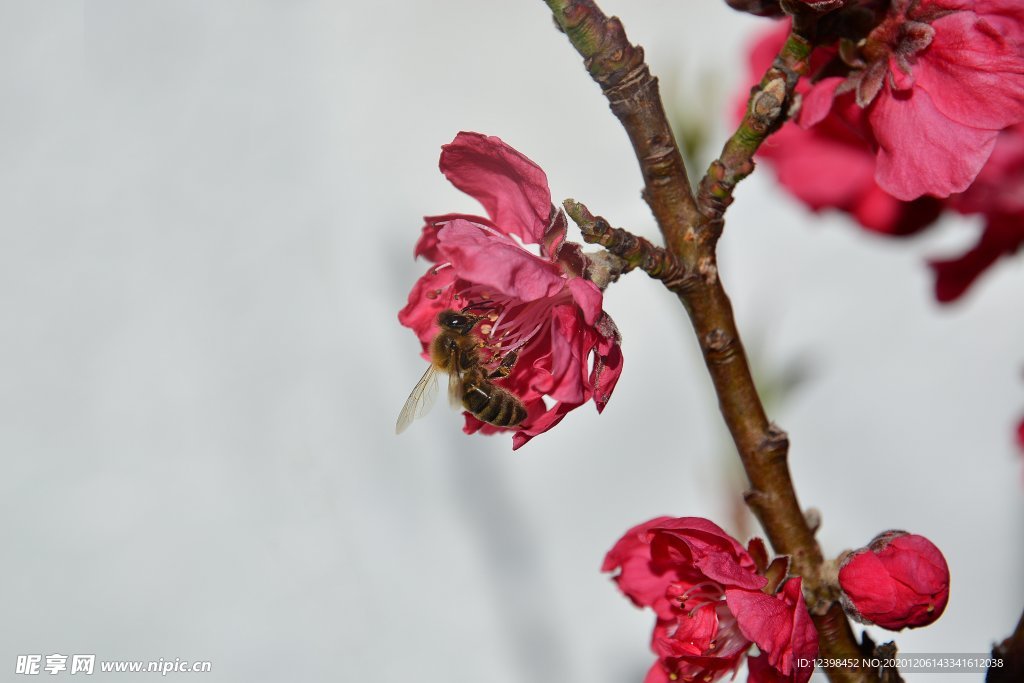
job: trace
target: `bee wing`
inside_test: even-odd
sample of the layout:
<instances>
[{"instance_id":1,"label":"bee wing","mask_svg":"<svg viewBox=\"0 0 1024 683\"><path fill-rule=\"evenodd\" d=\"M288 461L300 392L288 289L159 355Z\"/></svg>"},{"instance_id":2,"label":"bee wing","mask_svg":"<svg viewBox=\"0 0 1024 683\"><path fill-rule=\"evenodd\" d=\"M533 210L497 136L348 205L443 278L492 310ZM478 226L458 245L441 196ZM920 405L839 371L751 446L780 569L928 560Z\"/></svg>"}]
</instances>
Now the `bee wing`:
<instances>
[{"instance_id":1,"label":"bee wing","mask_svg":"<svg viewBox=\"0 0 1024 683\"><path fill-rule=\"evenodd\" d=\"M403 407L397 419L395 433L399 434L405 430L414 419L421 417L429 411L435 402L437 391L437 370L432 363L413 389Z\"/></svg>"},{"instance_id":2,"label":"bee wing","mask_svg":"<svg viewBox=\"0 0 1024 683\"><path fill-rule=\"evenodd\" d=\"M457 361L457 353L453 352L450 357L450 361L449 366L451 370L448 383L448 397L450 406L454 409L461 411L465 409L463 405L462 397L463 393L462 370Z\"/></svg>"}]
</instances>

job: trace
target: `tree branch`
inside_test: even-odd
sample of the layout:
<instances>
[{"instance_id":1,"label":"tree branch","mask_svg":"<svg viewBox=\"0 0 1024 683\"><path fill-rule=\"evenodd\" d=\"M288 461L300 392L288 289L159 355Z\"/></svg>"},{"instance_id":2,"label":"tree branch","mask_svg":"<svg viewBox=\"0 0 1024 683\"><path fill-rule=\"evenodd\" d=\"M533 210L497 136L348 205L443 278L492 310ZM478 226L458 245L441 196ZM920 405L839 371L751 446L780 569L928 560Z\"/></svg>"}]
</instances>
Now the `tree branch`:
<instances>
[{"instance_id":1,"label":"tree branch","mask_svg":"<svg viewBox=\"0 0 1024 683\"><path fill-rule=\"evenodd\" d=\"M698 232L698 239L715 243L721 234L723 214L733 199L733 191L737 183L751 173L754 167L753 156L763 141L784 123L792 103L794 90L799 77L807 72L807 62L812 46L808 41L794 33L790 33L781 51L758 85L752 91L744 117L738 128L726 143L719 158L712 162L700 184L697 199L699 209L704 219L704 224Z\"/></svg>"},{"instance_id":2,"label":"tree branch","mask_svg":"<svg viewBox=\"0 0 1024 683\"><path fill-rule=\"evenodd\" d=\"M579 227L586 242L600 245L625 262L626 266L621 272L627 272L638 267L645 271L651 277L662 281L672 290L684 286L683 280L687 277L687 271L675 255L643 238L622 229L611 227L603 217L593 215L586 206L570 198L562 202L567 213Z\"/></svg>"},{"instance_id":3,"label":"tree branch","mask_svg":"<svg viewBox=\"0 0 1024 683\"><path fill-rule=\"evenodd\" d=\"M652 76L645 62L642 47L630 45L619 19L607 16L590 0L544 0L552 11L556 22L583 58L586 68L605 94L612 111L621 122L631 141L645 181L644 197L662 229L669 247L677 254L687 249L685 228L697 223L699 215L681 155L669 125L659 93L657 79Z\"/></svg>"},{"instance_id":4,"label":"tree branch","mask_svg":"<svg viewBox=\"0 0 1024 683\"><path fill-rule=\"evenodd\" d=\"M566 205L571 215L575 210L587 240L606 245L609 250L665 282L678 297L689 313L728 428L731 433L751 485L745 499L762 524L776 552L792 557L792 572L803 577L804 592L818 631L822 657L834 659L856 659L862 656L849 623L836 601L835 589L822 574L823 556L796 497L787 463L789 441L785 433L769 421L755 387L728 298L718 276L715 248L735 184L753 170L752 156L763 140L784 121L796 82L811 48L810 42L793 34L752 95L746 116L700 184L699 196L695 199L657 90L657 82L643 61L643 50L630 44L618 19L606 17L592 0L545 0L559 25L579 52L628 134L645 178L644 194L667 244L663 251L646 241L610 226L573 202ZM877 673L863 668L828 668L829 679L843 682L878 681ZM679 277L661 277L669 269Z\"/></svg>"},{"instance_id":5,"label":"tree branch","mask_svg":"<svg viewBox=\"0 0 1024 683\"><path fill-rule=\"evenodd\" d=\"M1003 641L994 647L992 653L993 657L1001 660L1001 666L989 668L985 679L986 683L1011 683L1024 680L1024 615L1023 613L1013 633Z\"/></svg>"}]
</instances>

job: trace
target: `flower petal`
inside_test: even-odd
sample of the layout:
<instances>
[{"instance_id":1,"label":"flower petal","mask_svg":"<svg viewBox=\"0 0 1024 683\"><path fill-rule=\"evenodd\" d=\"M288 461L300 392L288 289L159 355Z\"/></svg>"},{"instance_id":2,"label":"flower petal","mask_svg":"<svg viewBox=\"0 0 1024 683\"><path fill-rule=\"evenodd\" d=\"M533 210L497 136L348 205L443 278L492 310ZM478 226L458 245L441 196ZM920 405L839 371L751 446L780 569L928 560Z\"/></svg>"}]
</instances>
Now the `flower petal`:
<instances>
[{"instance_id":1,"label":"flower petal","mask_svg":"<svg viewBox=\"0 0 1024 683\"><path fill-rule=\"evenodd\" d=\"M810 678L813 667L798 667L800 659L813 659L817 653L817 635L801 594L801 579L797 577L787 581L781 592L773 596L760 592L731 589L726 591L726 601L736 618L742 633L756 644L768 657L768 662L783 675L793 675L796 683L803 683Z\"/></svg>"},{"instance_id":2,"label":"flower petal","mask_svg":"<svg viewBox=\"0 0 1024 683\"><path fill-rule=\"evenodd\" d=\"M934 223L942 213L945 208L941 200L930 196L923 196L909 202L898 200L883 190L873 180L849 211L863 227L893 236L906 236L918 232Z\"/></svg>"},{"instance_id":3,"label":"flower petal","mask_svg":"<svg viewBox=\"0 0 1024 683\"><path fill-rule=\"evenodd\" d=\"M1015 253L1024 242L1024 216L998 214L990 217L980 238L974 246L959 257L945 260L933 260L928 263L935 275L935 293L937 300L943 303L954 301L966 292L979 276L1001 257Z\"/></svg>"},{"instance_id":4,"label":"flower petal","mask_svg":"<svg viewBox=\"0 0 1024 683\"><path fill-rule=\"evenodd\" d=\"M614 579L621 591L638 607L652 607L658 615L664 618L673 618L674 614L665 597L667 586L678 577L667 567L659 567L652 564L649 531L673 519L669 517L658 517L633 527L627 531L606 554L601 570L606 573L619 569L619 574Z\"/></svg>"},{"instance_id":5,"label":"flower petal","mask_svg":"<svg viewBox=\"0 0 1024 683\"><path fill-rule=\"evenodd\" d=\"M582 327L579 323L579 316L574 306L556 306L551 312L550 336L551 340L551 351L550 382L543 391L558 401L581 404L589 398L588 387L585 382L589 352L588 339L596 337L591 330Z\"/></svg>"},{"instance_id":6,"label":"flower petal","mask_svg":"<svg viewBox=\"0 0 1024 683\"><path fill-rule=\"evenodd\" d=\"M692 564L707 578L724 586L733 586L758 591L768 583L765 578L756 574L756 568L746 549L714 523L702 518L686 517L666 522L662 527L652 530L652 557L657 562L668 564Z\"/></svg>"},{"instance_id":7,"label":"flower petal","mask_svg":"<svg viewBox=\"0 0 1024 683\"><path fill-rule=\"evenodd\" d=\"M426 350L438 331L437 316L441 311L451 307L454 294L453 285L456 279L454 269L431 267L414 285L409 295L407 304L398 314L399 323L413 330L422 344L424 358L428 357Z\"/></svg>"},{"instance_id":8,"label":"flower petal","mask_svg":"<svg viewBox=\"0 0 1024 683\"><path fill-rule=\"evenodd\" d=\"M603 295L600 289L591 281L577 277L568 279L568 287L582 314L587 325L592 326L596 323L602 311Z\"/></svg>"},{"instance_id":9,"label":"flower petal","mask_svg":"<svg viewBox=\"0 0 1024 683\"><path fill-rule=\"evenodd\" d=\"M719 622L714 603L710 603L700 607L686 614L677 616L674 629L670 637L662 636L652 648L660 657L700 656L709 651L717 633Z\"/></svg>"},{"instance_id":10,"label":"flower petal","mask_svg":"<svg viewBox=\"0 0 1024 683\"><path fill-rule=\"evenodd\" d=\"M760 154L768 158L775 169L780 183L813 209L853 206L868 186L874 185L875 159L865 144L844 131L843 127L832 119L814 128L806 131L788 123L762 147Z\"/></svg>"},{"instance_id":11,"label":"flower petal","mask_svg":"<svg viewBox=\"0 0 1024 683\"><path fill-rule=\"evenodd\" d=\"M970 127L999 130L1024 120L1024 46L1009 38L984 17L965 11L948 14L933 21L935 33L928 50L914 67L917 85L929 93L936 109L948 118Z\"/></svg>"},{"instance_id":12,"label":"flower petal","mask_svg":"<svg viewBox=\"0 0 1024 683\"><path fill-rule=\"evenodd\" d=\"M910 97L896 97L888 90L878 97L869 115L875 137L879 146L875 178L880 186L898 199L911 200L926 194L942 197L965 190L976 177L994 148L998 131L977 128L952 121L938 111L928 93L916 87Z\"/></svg>"},{"instance_id":13,"label":"flower petal","mask_svg":"<svg viewBox=\"0 0 1024 683\"><path fill-rule=\"evenodd\" d=\"M623 365L623 358L618 331L610 317L603 313L597 327L601 336L596 351L596 356L590 378L590 382L593 389L593 398L599 413L603 411L621 374Z\"/></svg>"},{"instance_id":14,"label":"flower petal","mask_svg":"<svg viewBox=\"0 0 1024 683\"><path fill-rule=\"evenodd\" d=\"M643 682L644 683L673 683L670 678L661 661L657 660L648 671Z\"/></svg>"},{"instance_id":15,"label":"flower petal","mask_svg":"<svg viewBox=\"0 0 1024 683\"><path fill-rule=\"evenodd\" d=\"M782 655L790 639L791 621L790 612L785 603L775 597L756 591L729 588L726 592L726 601L730 609L737 619L740 629L744 635L758 645L761 650L775 655L772 665L777 667L776 662Z\"/></svg>"},{"instance_id":16,"label":"flower petal","mask_svg":"<svg viewBox=\"0 0 1024 683\"><path fill-rule=\"evenodd\" d=\"M438 249L445 259L450 262L462 278L472 283L493 288L504 295L524 301L530 301L558 294L566 284L559 269L556 265L530 253L510 239L491 232L486 232L479 227L463 219L455 219L438 232Z\"/></svg>"},{"instance_id":17,"label":"flower petal","mask_svg":"<svg viewBox=\"0 0 1024 683\"><path fill-rule=\"evenodd\" d=\"M809 128L821 122L831 111L836 90L844 81L844 77L829 77L815 83L807 93L803 94L798 119L799 125L804 128Z\"/></svg>"},{"instance_id":18,"label":"flower petal","mask_svg":"<svg viewBox=\"0 0 1024 683\"><path fill-rule=\"evenodd\" d=\"M421 235L414 248L414 257L422 256L433 262L438 263L443 260L437 248L437 233L448 223L455 219L463 219L475 224L487 226L493 228L493 224L488 219L478 216L454 213L437 216L424 216L424 225L421 231Z\"/></svg>"},{"instance_id":19,"label":"flower petal","mask_svg":"<svg viewBox=\"0 0 1024 683\"><path fill-rule=\"evenodd\" d=\"M972 185L963 193L951 198L950 205L956 211L967 214L978 213L992 216L1002 214L1024 216L1024 124L1003 130L999 135L993 152ZM1024 234L1024 220L1018 220L1019 227L1018 232Z\"/></svg>"},{"instance_id":20,"label":"flower petal","mask_svg":"<svg viewBox=\"0 0 1024 683\"><path fill-rule=\"evenodd\" d=\"M546 175L534 162L496 137L473 132L460 132L452 142L443 146L439 165L441 170L453 185L477 199L484 207L497 228L506 234L515 234L528 243L540 243L548 225L551 206L550 192Z\"/></svg>"},{"instance_id":21,"label":"flower petal","mask_svg":"<svg viewBox=\"0 0 1024 683\"><path fill-rule=\"evenodd\" d=\"M513 451L523 446L536 436L547 431L555 426L571 411L582 404L576 403L557 402L551 409L547 410L539 417L532 420L528 418L529 426L516 432L513 436Z\"/></svg>"},{"instance_id":22,"label":"flower petal","mask_svg":"<svg viewBox=\"0 0 1024 683\"><path fill-rule=\"evenodd\" d=\"M748 657L747 661L748 667L748 676L747 683L792 683L792 677L783 675L769 663L767 654L763 653L755 657Z\"/></svg>"}]
</instances>

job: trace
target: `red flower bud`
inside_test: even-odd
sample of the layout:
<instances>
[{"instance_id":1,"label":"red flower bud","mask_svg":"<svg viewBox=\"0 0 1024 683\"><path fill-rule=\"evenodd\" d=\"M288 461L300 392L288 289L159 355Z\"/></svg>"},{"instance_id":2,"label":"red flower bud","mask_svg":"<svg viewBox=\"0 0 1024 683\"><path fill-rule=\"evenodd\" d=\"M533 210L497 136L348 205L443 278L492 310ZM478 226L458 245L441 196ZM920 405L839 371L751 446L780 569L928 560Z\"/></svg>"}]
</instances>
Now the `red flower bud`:
<instances>
[{"instance_id":1,"label":"red flower bud","mask_svg":"<svg viewBox=\"0 0 1024 683\"><path fill-rule=\"evenodd\" d=\"M847 612L857 620L892 630L925 626L935 621L943 613L948 599L949 573L947 564L940 550L926 538L901 531L887 531L875 537L868 547L852 552L844 561L839 572L839 582L843 590L842 601Z\"/></svg>"}]
</instances>

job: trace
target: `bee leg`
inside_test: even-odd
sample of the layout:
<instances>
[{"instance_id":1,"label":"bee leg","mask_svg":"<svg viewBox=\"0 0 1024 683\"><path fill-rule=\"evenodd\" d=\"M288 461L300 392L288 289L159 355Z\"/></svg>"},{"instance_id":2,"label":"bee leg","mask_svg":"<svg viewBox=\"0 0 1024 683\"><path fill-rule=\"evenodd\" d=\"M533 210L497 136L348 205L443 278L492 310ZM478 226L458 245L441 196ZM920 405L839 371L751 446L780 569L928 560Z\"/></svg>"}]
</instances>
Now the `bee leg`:
<instances>
[{"instance_id":1,"label":"bee leg","mask_svg":"<svg viewBox=\"0 0 1024 683\"><path fill-rule=\"evenodd\" d=\"M488 379L504 378L509 375L517 359L517 352L511 352L504 357L498 366L488 377Z\"/></svg>"}]
</instances>

